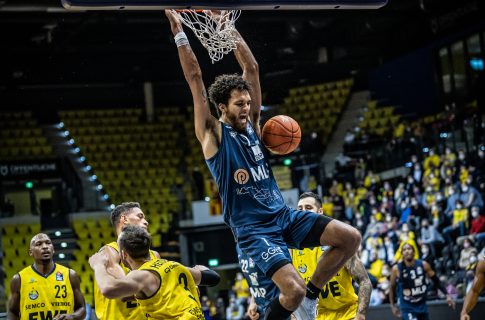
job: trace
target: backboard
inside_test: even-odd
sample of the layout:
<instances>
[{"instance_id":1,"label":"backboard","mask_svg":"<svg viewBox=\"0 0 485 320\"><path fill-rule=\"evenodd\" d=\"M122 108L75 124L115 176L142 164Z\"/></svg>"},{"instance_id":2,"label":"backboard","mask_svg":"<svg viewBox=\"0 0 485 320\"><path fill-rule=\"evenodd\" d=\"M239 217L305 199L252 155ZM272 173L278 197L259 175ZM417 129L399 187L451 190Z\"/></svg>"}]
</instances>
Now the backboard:
<instances>
[{"instance_id":1,"label":"backboard","mask_svg":"<svg viewBox=\"0 0 485 320\"><path fill-rule=\"evenodd\" d=\"M63 7L70 10L151 10L174 9L230 9L253 10L302 10L325 9L376 9L385 5L389 0L210 0L200 1L194 0L190 1L176 0L62 0Z\"/></svg>"}]
</instances>

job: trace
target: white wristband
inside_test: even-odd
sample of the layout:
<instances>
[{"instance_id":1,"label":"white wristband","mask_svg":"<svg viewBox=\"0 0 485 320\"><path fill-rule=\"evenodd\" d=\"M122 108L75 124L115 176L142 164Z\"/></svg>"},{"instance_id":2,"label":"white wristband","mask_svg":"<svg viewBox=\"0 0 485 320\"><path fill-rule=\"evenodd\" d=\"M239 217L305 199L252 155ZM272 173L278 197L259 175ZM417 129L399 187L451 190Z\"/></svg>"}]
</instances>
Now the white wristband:
<instances>
[{"instance_id":1,"label":"white wristband","mask_svg":"<svg viewBox=\"0 0 485 320\"><path fill-rule=\"evenodd\" d=\"M186 35L182 30L181 32L177 33L174 37L175 42L177 47L184 46L184 45L188 45L189 43L188 39Z\"/></svg>"}]
</instances>

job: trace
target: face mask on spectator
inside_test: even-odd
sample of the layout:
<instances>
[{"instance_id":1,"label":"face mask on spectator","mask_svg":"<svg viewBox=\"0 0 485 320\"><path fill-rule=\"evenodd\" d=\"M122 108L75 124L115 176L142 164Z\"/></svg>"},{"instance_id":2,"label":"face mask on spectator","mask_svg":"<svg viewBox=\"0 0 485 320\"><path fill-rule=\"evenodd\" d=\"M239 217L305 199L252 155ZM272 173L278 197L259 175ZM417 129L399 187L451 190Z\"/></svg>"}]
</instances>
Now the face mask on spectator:
<instances>
[{"instance_id":1,"label":"face mask on spectator","mask_svg":"<svg viewBox=\"0 0 485 320\"><path fill-rule=\"evenodd\" d=\"M443 195L441 193L437 193L439 194L436 194L436 200L439 201L443 200Z\"/></svg>"},{"instance_id":2,"label":"face mask on spectator","mask_svg":"<svg viewBox=\"0 0 485 320\"><path fill-rule=\"evenodd\" d=\"M412 200L411 203L412 206L417 206L418 204L418 202L416 200Z\"/></svg>"},{"instance_id":3,"label":"face mask on spectator","mask_svg":"<svg viewBox=\"0 0 485 320\"><path fill-rule=\"evenodd\" d=\"M462 185L461 188L463 192L467 192L469 188L468 185Z\"/></svg>"},{"instance_id":4,"label":"face mask on spectator","mask_svg":"<svg viewBox=\"0 0 485 320\"><path fill-rule=\"evenodd\" d=\"M371 198L369 201L369 202L371 205L375 205L376 201L374 198Z\"/></svg>"},{"instance_id":5,"label":"face mask on spectator","mask_svg":"<svg viewBox=\"0 0 485 320\"><path fill-rule=\"evenodd\" d=\"M464 160L465 158L465 154L463 153L459 153L459 156L458 156L460 160Z\"/></svg>"},{"instance_id":6,"label":"face mask on spectator","mask_svg":"<svg viewBox=\"0 0 485 320\"><path fill-rule=\"evenodd\" d=\"M431 193L432 191L432 187L427 187L426 190L427 193Z\"/></svg>"},{"instance_id":7,"label":"face mask on spectator","mask_svg":"<svg viewBox=\"0 0 485 320\"><path fill-rule=\"evenodd\" d=\"M423 247L422 246L421 251L423 255L427 255L429 253L429 249L427 247Z\"/></svg>"},{"instance_id":8,"label":"face mask on spectator","mask_svg":"<svg viewBox=\"0 0 485 320\"><path fill-rule=\"evenodd\" d=\"M386 219L385 217L386 222L391 222L392 220L392 219L391 215L386 215Z\"/></svg>"},{"instance_id":9,"label":"face mask on spectator","mask_svg":"<svg viewBox=\"0 0 485 320\"><path fill-rule=\"evenodd\" d=\"M363 225L363 221L360 219L358 219L356 223L357 225L357 227L362 227Z\"/></svg>"},{"instance_id":10,"label":"face mask on spectator","mask_svg":"<svg viewBox=\"0 0 485 320\"><path fill-rule=\"evenodd\" d=\"M449 195L453 195L455 192L453 188L450 188L448 191Z\"/></svg>"},{"instance_id":11,"label":"face mask on spectator","mask_svg":"<svg viewBox=\"0 0 485 320\"><path fill-rule=\"evenodd\" d=\"M479 215L479 214L478 210L474 209L475 210L472 210L471 214L473 218L477 218Z\"/></svg>"},{"instance_id":12,"label":"face mask on spectator","mask_svg":"<svg viewBox=\"0 0 485 320\"><path fill-rule=\"evenodd\" d=\"M479 150L478 155L480 158L484 158L485 154L482 150Z\"/></svg>"},{"instance_id":13,"label":"face mask on spectator","mask_svg":"<svg viewBox=\"0 0 485 320\"><path fill-rule=\"evenodd\" d=\"M382 276L386 277L390 275L390 272L388 268L383 268L381 273L382 275Z\"/></svg>"},{"instance_id":14,"label":"face mask on spectator","mask_svg":"<svg viewBox=\"0 0 485 320\"><path fill-rule=\"evenodd\" d=\"M445 154L450 154L451 152L451 150L447 148L446 148L445 152L447 153Z\"/></svg>"},{"instance_id":15,"label":"face mask on spectator","mask_svg":"<svg viewBox=\"0 0 485 320\"><path fill-rule=\"evenodd\" d=\"M404 232L408 232L409 231L409 227L407 225L403 225L402 227L402 231Z\"/></svg>"},{"instance_id":16,"label":"face mask on spectator","mask_svg":"<svg viewBox=\"0 0 485 320\"><path fill-rule=\"evenodd\" d=\"M405 202L402 202L400 206L401 210L402 210L406 209L407 205Z\"/></svg>"},{"instance_id":17,"label":"face mask on spectator","mask_svg":"<svg viewBox=\"0 0 485 320\"><path fill-rule=\"evenodd\" d=\"M457 204L456 207L456 209L461 210L462 209L462 205L461 204Z\"/></svg>"}]
</instances>

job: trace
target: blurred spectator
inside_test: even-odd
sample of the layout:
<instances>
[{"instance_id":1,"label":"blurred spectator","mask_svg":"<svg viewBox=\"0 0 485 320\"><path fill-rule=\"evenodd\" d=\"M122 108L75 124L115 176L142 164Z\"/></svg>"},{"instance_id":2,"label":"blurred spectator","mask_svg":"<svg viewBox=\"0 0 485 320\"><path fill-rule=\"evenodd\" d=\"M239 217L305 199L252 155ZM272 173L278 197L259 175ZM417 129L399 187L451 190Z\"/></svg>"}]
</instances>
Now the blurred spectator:
<instances>
[{"instance_id":1,"label":"blurred spectator","mask_svg":"<svg viewBox=\"0 0 485 320\"><path fill-rule=\"evenodd\" d=\"M421 259L424 261L428 262L433 270L435 269L435 262L434 264L435 259L435 255L430 251L430 247L426 244L422 244L421 247Z\"/></svg>"},{"instance_id":2,"label":"blurred spectator","mask_svg":"<svg viewBox=\"0 0 485 320\"><path fill-rule=\"evenodd\" d=\"M456 159L457 158L456 154L452 151L450 147L446 147L445 150L445 155L443 156L444 160L444 163L449 166L452 167L455 165Z\"/></svg>"},{"instance_id":3,"label":"blurred spectator","mask_svg":"<svg viewBox=\"0 0 485 320\"><path fill-rule=\"evenodd\" d=\"M471 206L476 206L480 208L483 208L483 199L477 189L470 185L469 186L467 182L465 182L461 184L461 193L459 197L460 199L463 203L464 207L469 208L473 207Z\"/></svg>"},{"instance_id":4,"label":"blurred spectator","mask_svg":"<svg viewBox=\"0 0 485 320\"><path fill-rule=\"evenodd\" d=\"M435 225L430 225L428 219L424 219L421 223L421 231L420 229L421 236L421 240L424 245L428 246L431 252L430 255L435 256L437 251L436 246L441 244L444 243L444 239L436 228ZM423 255L425 254L422 251ZM425 261L424 257L423 258Z\"/></svg>"},{"instance_id":5,"label":"blurred spectator","mask_svg":"<svg viewBox=\"0 0 485 320\"><path fill-rule=\"evenodd\" d=\"M464 236L468 227L468 209L463 206L463 202L461 200L457 200L455 205L456 209L453 212L452 221L452 225L447 227L443 229L443 234L448 244L452 245L453 241L453 234L457 232L458 236Z\"/></svg>"},{"instance_id":6,"label":"blurred spectator","mask_svg":"<svg viewBox=\"0 0 485 320\"><path fill-rule=\"evenodd\" d=\"M372 186L376 186L380 181L380 179L378 175L373 173L373 171L369 170L367 175L364 180L364 186L368 189L372 188L370 187Z\"/></svg>"},{"instance_id":7,"label":"blurred spectator","mask_svg":"<svg viewBox=\"0 0 485 320\"><path fill-rule=\"evenodd\" d=\"M211 305L210 301L208 297L204 295L204 296L201 297L201 306L204 316L206 320L212 320L212 318L210 312Z\"/></svg>"},{"instance_id":8,"label":"blurred spectator","mask_svg":"<svg viewBox=\"0 0 485 320\"><path fill-rule=\"evenodd\" d=\"M448 196L447 202L447 206L445 210L445 212L446 216L451 217L453 212L456 208L456 204L458 199L459 201L459 196L453 186L449 186L447 193L447 198Z\"/></svg>"},{"instance_id":9,"label":"blurred spectator","mask_svg":"<svg viewBox=\"0 0 485 320\"><path fill-rule=\"evenodd\" d=\"M458 264L461 269L466 270L470 270L471 264L477 262L476 256L477 254L477 250L474 246L474 244L472 240L468 238L466 239L465 239L463 243L463 247L461 251L459 260ZM474 259L470 260L473 255Z\"/></svg>"},{"instance_id":10,"label":"blurred spectator","mask_svg":"<svg viewBox=\"0 0 485 320\"><path fill-rule=\"evenodd\" d=\"M226 318L225 313L225 305L224 301L222 297L218 297L215 304L216 312L214 318L214 320L222 320Z\"/></svg>"},{"instance_id":11,"label":"blurred spectator","mask_svg":"<svg viewBox=\"0 0 485 320\"><path fill-rule=\"evenodd\" d=\"M347 144L352 144L355 140L355 136L354 132L350 129L348 129L344 138L344 142Z\"/></svg>"},{"instance_id":12,"label":"blurred spectator","mask_svg":"<svg viewBox=\"0 0 485 320\"><path fill-rule=\"evenodd\" d=\"M229 320L242 320L244 319L245 309L242 304L239 303L237 299L233 298L231 298L229 304L229 305L226 309L226 319Z\"/></svg>"},{"instance_id":13,"label":"blurred spectator","mask_svg":"<svg viewBox=\"0 0 485 320\"><path fill-rule=\"evenodd\" d=\"M355 169L354 174L356 181L359 181L364 180L365 176L366 169L367 167L365 162L363 158L359 158L357 164L355 165Z\"/></svg>"},{"instance_id":14,"label":"blurred spectator","mask_svg":"<svg viewBox=\"0 0 485 320\"><path fill-rule=\"evenodd\" d=\"M248 301L247 301L250 295L249 291L249 287L248 283L241 272L237 272L235 282L232 288L235 294L238 304L245 308Z\"/></svg>"},{"instance_id":15,"label":"blurred spectator","mask_svg":"<svg viewBox=\"0 0 485 320\"><path fill-rule=\"evenodd\" d=\"M470 235L473 235L473 237L478 247L482 247L485 240L485 215L480 214L480 209L477 207L472 207L471 212L472 220L471 222Z\"/></svg>"},{"instance_id":16,"label":"blurred spectator","mask_svg":"<svg viewBox=\"0 0 485 320\"><path fill-rule=\"evenodd\" d=\"M430 149L428 156L428 157L425 158L423 163L423 167L425 171L429 169L436 168L438 168L440 165L441 160L439 156L440 155L437 155L433 149Z\"/></svg>"}]
</instances>

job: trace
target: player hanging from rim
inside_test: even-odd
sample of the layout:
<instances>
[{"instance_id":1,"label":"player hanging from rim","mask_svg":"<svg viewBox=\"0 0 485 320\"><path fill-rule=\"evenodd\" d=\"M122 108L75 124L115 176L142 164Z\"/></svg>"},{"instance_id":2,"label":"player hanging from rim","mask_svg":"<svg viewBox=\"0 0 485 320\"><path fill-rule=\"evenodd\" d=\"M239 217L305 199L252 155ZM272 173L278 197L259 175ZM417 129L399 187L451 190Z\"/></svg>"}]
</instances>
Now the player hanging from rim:
<instances>
[{"instance_id":1,"label":"player hanging from rim","mask_svg":"<svg viewBox=\"0 0 485 320\"><path fill-rule=\"evenodd\" d=\"M392 312L396 317L402 317L403 320L428 320L429 316L426 303L427 289L426 277L431 279L436 289L440 290L447 298L447 302L450 307L455 308L455 303L451 296L447 294L446 288L443 286L435 272L426 261L414 258L414 247L409 243L405 243L402 247L402 261L393 266L391 273L390 284L389 298L391 306ZM394 303L394 292L397 284L398 292L399 310Z\"/></svg>"},{"instance_id":2,"label":"player hanging from rim","mask_svg":"<svg viewBox=\"0 0 485 320\"><path fill-rule=\"evenodd\" d=\"M13 277L10 284L11 288L11 295L8 305L7 320L22 319L50 319L59 320L68 319L73 320L84 319L86 313L84 297L80 289L80 280L75 271L54 262L53 258L54 248L51 240L47 234L39 233L33 237L30 243L29 254L35 261L32 265L23 269Z\"/></svg>"},{"instance_id":3,"label":"player hanging from rim","mask_svg":"<svg viewBox=\"0 0 485 320\"><path fill-rule=\"evenodd\" d=\"M131 299L108 299L102 295L95 281L94 286L94 294L95 310L97 318L101 320L119 319L132 320L141 320L146 318L139 308L137 303ZM117 236L119 236L123 227L130 225L135 225L147 229L148 223L143 212L140 207L139 203L135 202L124 202L114 208L111 214L111 221ZM128 267L121 261L117 242L114 241L102 247L99 251L104 253L111 262L109 272L117 277L122 277L130 271ZM161 258L157 252L150 250L150 255L151 259Z\"/></svg>"},{"instance_id":4,"label":"player hanging from rim","mask_svg":"<svg viewBox=\"0 0 485 320\"><path fill-rule=\"evenodd\" d=\"M369 306L372 286L366 270L356 253L346 263L338 272L327 284L320 295L318 303L318 315L316 319L321 320L364 320ZM305 281L309 281L318 260L323 256L323 260L329 248L318 247L299 250L294 249L290 251L293 261L293 265ZM298 205L298 210L304 210L323 214L321 198L313 192L305 192L300 195ZM359 288L358 296L356 295L352 284L353 280L358 284Z\"/></svg>"},{"instance_id":5,"label":"player hanging from rim","mask_svg":"<svg viewBox=\"0 0 485 320\"><path fill-rule=\"evenodd\" d=\"M485 288L485 260L478 261L475 271L475 275L474 279L473 284L470 290L467 294L464 301L461 313L461 320L470 320L469 314L476 304L481 291Z\"/></svg>"},{"instance_id":6,"label":"player hanging from rim","mask_svg":"<svg viewBox=\"0 0 485 320\"><path fill-rule=\"evenodd\" d=\"M110 274L108 270L113 262L104 254L99 252L90 257L89 262L95 273L95 278L101 293L109 299L122 298L128 296L134 296L143 315L147 318L170 320L203 320L204 316L202 311L197 289L197 285L215 286L219 283L220 279L217 273L202 266L197 266L193 268L188 268L176 262L160 259L151 259L150 253L151 237L144 228L129 224L121 233L118 240L122 262L132 270L125 277L117 278Z\"/></svg>"},{"instance_id":7,"label":"player hanging from rim","mask_svg":"<svg viewBox=\"0 0 485 320\"><path fill-rule=\"evenodd\" d=\"M221 113L219 120L211 115L208 98L197 59L190 46L179 19L173 11L165 10L177 46L181 65L192 94L194 106L195 135L201 144L204 157L210 170L216 181L222 200L225 223L231 227L240 248L249 255L262 271L275 282L280 290L280 295L271 302L265 317L269 319L286 319L302 304L301 311L306 313L306 318L310 319L315 316L317 299L322 287L327 283L356 251L361 241L361 234L353 227L321 215L294 210L286 206L263 152L260 137L261 92L258 65L244 39L234 30L238 38L237 47L234 52L237 60L243 71L243 75L219 75L209 89L210 100ZM287 248L314 247L327 244L333 248L326 254L326 259L320 259L311 280L306 285L291 264L291 260Z\"/></svg>"}]
</instances>

